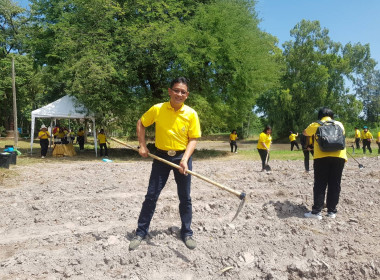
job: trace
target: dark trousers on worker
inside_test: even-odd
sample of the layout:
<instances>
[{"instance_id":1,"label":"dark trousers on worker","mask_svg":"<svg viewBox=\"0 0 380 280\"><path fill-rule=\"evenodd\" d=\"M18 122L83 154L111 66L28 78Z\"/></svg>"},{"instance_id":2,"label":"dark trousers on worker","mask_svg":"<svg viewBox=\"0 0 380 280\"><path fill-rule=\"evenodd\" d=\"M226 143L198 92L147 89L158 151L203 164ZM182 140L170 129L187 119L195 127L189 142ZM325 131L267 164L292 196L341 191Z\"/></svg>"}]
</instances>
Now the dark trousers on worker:
<instances>
[{"instance_id":1,"label":"dark trousers on worker","mask_svg":"<svg viewBox=\"0 0 380 280\"><path fill-rule=\"evenodd\" d=\"M268 150L264 149L258 149L259 154L262 162L262 169L264 169L267 163L266 160L268 152ZM269 160L269 154L268 156L268 162Z\"/></svg>"},{"instance_id":2,"label":"dark trousers on worker","mask_svg":"<svg viewBox=\"0 0 380 280\"><path fill-rule=\"evenodd\" d=\"M380 154L380 142L376 143L378 144L378 154Z\"/></svg>"},{"instance_id":3,"label":"dark trousers on worker","mask_svg":"<svg viewBox=\"0 0 380 280\"><path fill-rule=\"evenodd\" d=\"M49 139L40 139L41 152L41 156L44 156L44 158L47 154L49 143Z\"/></svg>"},{"instance_id":4,"label":"dark trousers on worker","mask_svg":"<svg viewBox=\"0 0 380 280\"><path fill-rule=\"evenodd\" d=\"M368 148L369 152L372 153L371 145L371 141L368 139L363 139L363 151L364 155L366 152L366 148Z\"/></svg>"},{"instance_id":5,"label":"dark trousers on worker","mask_svg":"<svg viewBox=\"0 0 380 280\"><path fill-rule=\"evenodd\" d=\"M230 141L231 152L235 152L237 151L237 145L236 141ZM233 147L235 147L235 150L233 151Z\"/></svg>"},{"instance_id":6,"label":"dark trousers on worker","mask_svg":"<svg viewBox=\"0 0 380 280\"><path fill-rule=\"evenodd\" d=\"M315 214L321 212L323 208L325 199L326 188L327 186L327 193L326 204L328 212L336 213L337 211L336 207L338 203L341 189L341 179L344 166L346 160L341 158L335 157L325 157L323 158L314 159L314 186L313 190L314 200L314 204L312 207L312 213Z\"/></svg>"},{"instance_id":7,"label":"dark trousers on worker","mask_svg":"<svg viewBox=\"0 0 380 280\"><path fill-rule=\"evenodd\" d=\"M144 238L148 233L151 220L155 211L157 201L161 192L167 181L170 171L173 170L175 180L177 184L177 191L180 203L179 204L179 211L181 219L181 238L183 239L187 236L192 236L193 232L191 229L192 216L191 187L191 175L183 175L177 169L159 161L154 159L152 164L152 168L147 193L144 200L138 221L138 227L136 231L136 234ZM156 155L178 165L183 156L183 152L173 156L169 156L165 153L156 152ZM192 168L192 158L190 157L188 161L188 167L190 171Z\"/></svg>"},{"instance_id":8,"label":"dark trousers on worker","mask_svg":"<svg viewBox=\"0 0 380 280\"><path fill-rule=\"evenodd\" d=\"M84 150L84 136L78 136L77 139L77 141L79 145L80 150Z\"/></svg>"},{"instance_id":9,"label":"dark trousers on worker","mask_svg":"<svg viewBox=\"0 0 380 280\"><path fill-rule=\"evenodd\" d=\"M103 156L103 147L105 151L105 156L108 156L108 152L107 145L106 143L102 143L101 145L100 143L100 156Z\"/></svg>"},{"instance_id":10,"label":"dark trousers on worker","mask_svg":"<svg viewBox=\"0 0 380 280\"><path fill-rule=\"evenodd\" d=\"M297 141L291 141L291 150L292 152L295 145L299 151L299 147Z\"/></svg>"},{"instance_id":11,"label":"dark trousers on worker","mask_svg":"<svg viewBox=\"0 0 380 280\"><path fill-rule=\"evenodd\" d=\"M310 154L314 155L314 154L313 150L311 150L303 149L304 157L304 163L305 169L306 171L310 171L309 166L309 164Z\"/></svg>"},{"instance_id":12,"label":"dark trousers on worker","mask_svg":"<svg viewBox=\"0 0 380 280\"><path fill-rule=\"evenodd\" d=\"M356 149L360 149L360 139L362 138L355 138Z\"/></svg>"}]
</instances>

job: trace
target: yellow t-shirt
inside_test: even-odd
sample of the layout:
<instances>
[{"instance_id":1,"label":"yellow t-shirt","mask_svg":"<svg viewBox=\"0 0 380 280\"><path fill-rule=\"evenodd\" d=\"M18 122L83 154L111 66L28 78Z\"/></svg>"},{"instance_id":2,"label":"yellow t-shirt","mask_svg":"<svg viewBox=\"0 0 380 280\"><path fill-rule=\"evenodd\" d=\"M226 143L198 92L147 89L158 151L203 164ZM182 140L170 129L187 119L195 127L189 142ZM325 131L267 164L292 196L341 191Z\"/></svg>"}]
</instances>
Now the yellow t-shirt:
<instances>
[{"instance_id":1,"label":"yellow t-shirt","mask_svg":"<svg viewBox=\"0 0 380 280\"><path fill-rule=\"evenodd\" d=\"M327 157L337 157L345 159L347 162L347 158L346 149L332 152L324 152L320 149L317 141L314 141L314 159L322 158ZM316 122L314 122L309 125L305 130L306 134L315 136L317 129L320 125ZM321 120L322 122L329 121L332 119L329 117L323 117ZM346 133L345 132L343 124L338 121L334 122L339 125L343 129L343 133Z\"/></svg>"},{"instance_id":2,"label":"yellow t-shirt","mask_svg":"<svg viewBox=\"0 0 380 280\"><path fill-rule=\"evenodd\" d=\"M297 134L290 134L289 138L290 142L295 141L297 136L299 135Z\"/></svg>"},{"instance_id":3,"label":"yellow t-shirt","mask_svg":"<svg viewBox=\"0 0 380 280\"><path fill-rule=\"evenodd\" d=\"M262 143L266 143L265 144L269 150L270 148L270 147L272 139L271 135L265 134L267 133L262 132L259 137L258 143L257 145L257 149L262 149L266 150L266 149Z\"/></svg>"},{"instance_id":4,"label":"yellow t-shirt","mask_svg":"<svg viewBox=\"0 0 380 280\"><path fill-rule=\"evenodd\" d=\"M100 144L105 144L106 142L106 135L101 133L100 132L97 136L97 138Z\"/></svg>"},{"instance_id":5,"label":"yellow t-shirt","mask_svg":"<svg viewBox=\"0 0 380 280\"><path fill-rule=\"evenodd\" d=\"M43 130L39 131L38 135L39 139L48 139L50 137L50 133L47 131L41 131Z\"/></svg>"},{"instance_id":6,"label":"yellow t-shirt","mask_svg":"<svg viewBox=\"0 0 380 280\"><path fill-rule=\"evenodd\" d=\"M355 132L355 138L361 138L361 134L359 129L356 129Z\"/></svg>"},{"instance_id":7,"label":"yellow t-shirt","mask_svg":"<svg viewBox=\"0 0 380 280\"><path fill-rule=\"evenodd\" d=\"M169 102L153 105L141 118L141 122L145 128L155 123L155 145L158 149L165 150L185 150L188 144L189 138L197 138L201 137L201 132L199 119L196 111L188 106L183 104L179 110L175 111Z\"/></svg>"},{"instance_id":8,"label":"yellow t-shirt","mask_svg":"<svg viewBox=\"0 0 380 280\"><path fill-rule=\"evenodd\" d=\"M373 137L373 136L369 130L366 132L363 131L362 134L362 139L372 139Z\"/></svg>"},{"instance_id":9,"label":"yellow t-shirt","mask_svg":"<svg viewBox=\"0 0 380 280\"><path fill-rule=\"evenodd\" d=\"M77 134L77 136L82 137L80 136L84 136L84 131L78 131Z\"/></svg>"},{"instance_id":10,"label":"yellow t-shirt","mask_svg":"<svg viewBox=\"0 0 380 280\"><path fill-rule=\"evenodd\" d=\"M378 136L377 136L379 143L380 141L380 132L378 132Z\"/></svg>"},{"instance_id":11,"label":"yellow t-shirt","mask_svg":"<svg viewBox=\"0 0 380 280\"><path fill-rule=\"evenodd\" d=\"M65 137L65 132L63 131L58 131L60 132L56 133L57 138L60 138L61 139Z\"/></svg>"},{"instance_id":12,"label":"yellow t-shirt","mask_svg":"<svg viewBox=\"0 0 380 280\"><path fill-rule=\"evenodd\" d=\"M230 134L230 141L236 141L237 137L237 134L232 134L234 133Z\"/></svg>"}]
</instances>

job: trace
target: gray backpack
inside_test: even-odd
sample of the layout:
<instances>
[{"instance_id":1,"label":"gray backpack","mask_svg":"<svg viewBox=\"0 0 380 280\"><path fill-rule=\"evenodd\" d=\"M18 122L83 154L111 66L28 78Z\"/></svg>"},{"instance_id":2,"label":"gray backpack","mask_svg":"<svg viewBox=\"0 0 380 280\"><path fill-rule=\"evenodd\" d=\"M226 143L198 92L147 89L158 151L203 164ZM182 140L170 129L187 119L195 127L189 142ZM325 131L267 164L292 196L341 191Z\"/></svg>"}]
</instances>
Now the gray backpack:
<instances>
[{"instance_id":1,"label":"gray backpack","mask_svg":"<svg viewBox=\"0 0 380 280\"><path fill-rule=\"evenodd\" d=\"M334 120L324 122L318 121L316 122L321 125L317 129L316 133L315 138L319 145L321 151L326 152L332 152L346 149L345 148L345 136L341 127L337 124L336 124Z\"/></svg>"}]
</instances>

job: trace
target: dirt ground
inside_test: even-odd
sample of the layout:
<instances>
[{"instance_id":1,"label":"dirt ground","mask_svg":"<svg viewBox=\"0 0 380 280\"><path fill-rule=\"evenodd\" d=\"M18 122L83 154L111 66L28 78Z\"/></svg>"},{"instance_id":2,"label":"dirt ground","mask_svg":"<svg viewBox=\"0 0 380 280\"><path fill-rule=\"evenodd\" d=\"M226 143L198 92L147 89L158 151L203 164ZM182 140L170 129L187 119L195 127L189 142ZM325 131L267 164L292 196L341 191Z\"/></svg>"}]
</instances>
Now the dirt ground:
<instances>
[{"instance_id":1,"label":"dirt ground","mask_svg":"<svg viewBox=\"0 0 380 280\"><path fill-rule=\"evenodd\" d=\"M43 163L25 166L16 165L11 167L12 176L0 184L0 279L129 279L133 280L160 279L324 279L380 279L380 233L379 229L380 185L380 158L360 158L365 167L362 171L352 159L345 166L342 182L342 191L336 219L330 219L324 216L321 221L304 219L303 215L312 205L313 172L303 173L303 161L271 161L272 174L260 173L261 163L257 161L239 160L233 155L219 160L194 160L193 170L220 183L237 190L246 192L248 199L242 211L235 221L231 222L239 204L237 197L197 178L193 178L192 188L194 236L198 245L195 250L188 250L178 236L180 221L175 183L172 175L161 195L150 229L150 234L136 251L128 252L128 246L137 225L137 220L147 187L152 160L121 162L100 162Z\"/></svg>"}]
</instances>

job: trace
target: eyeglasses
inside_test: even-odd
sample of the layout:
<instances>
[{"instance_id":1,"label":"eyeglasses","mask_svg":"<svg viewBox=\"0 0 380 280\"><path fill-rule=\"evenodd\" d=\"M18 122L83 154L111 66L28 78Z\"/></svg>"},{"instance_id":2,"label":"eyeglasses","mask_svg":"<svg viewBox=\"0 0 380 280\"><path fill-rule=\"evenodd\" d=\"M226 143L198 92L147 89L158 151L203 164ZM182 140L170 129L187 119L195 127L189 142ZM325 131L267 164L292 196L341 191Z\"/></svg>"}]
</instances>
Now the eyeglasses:
<instances>
[{"instance_id":1,"label":"eyeglasses","mask_svg":"<svg viewBox=\"0 0 380 280\"><path fill-rule=\"evenodd\" d=\"M186 95L188 92L184 90L178 89L170 89L173 91L177 94L179 94Z\"/></svg>"}]
</instances>

